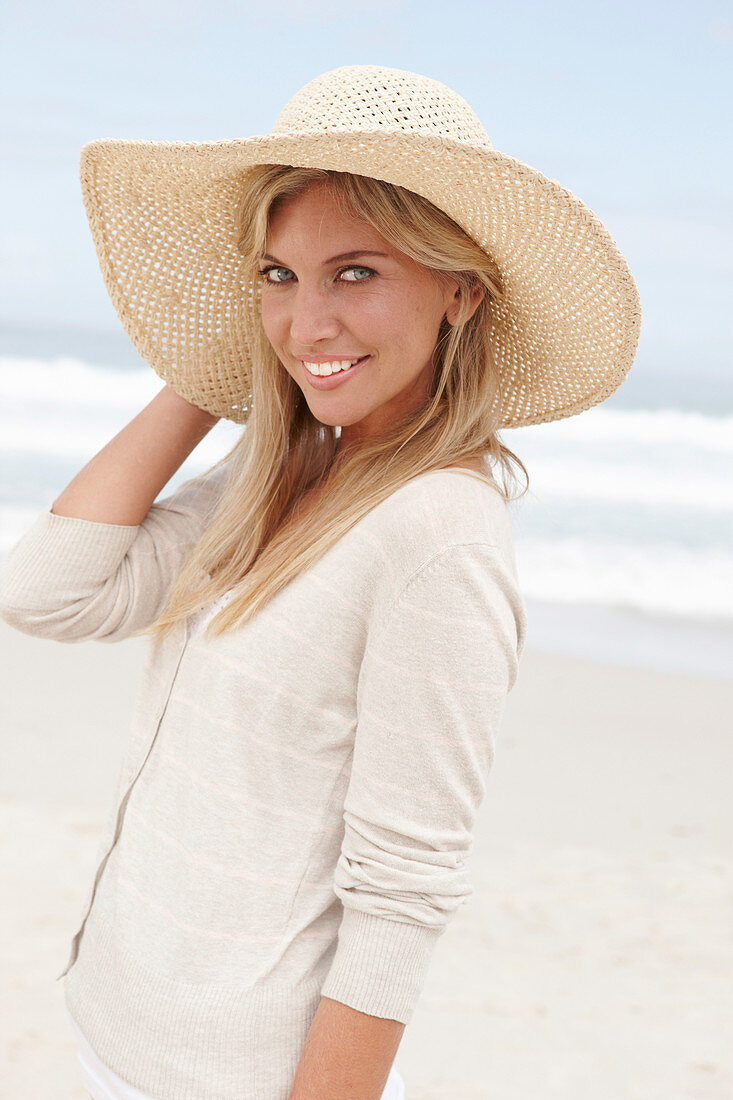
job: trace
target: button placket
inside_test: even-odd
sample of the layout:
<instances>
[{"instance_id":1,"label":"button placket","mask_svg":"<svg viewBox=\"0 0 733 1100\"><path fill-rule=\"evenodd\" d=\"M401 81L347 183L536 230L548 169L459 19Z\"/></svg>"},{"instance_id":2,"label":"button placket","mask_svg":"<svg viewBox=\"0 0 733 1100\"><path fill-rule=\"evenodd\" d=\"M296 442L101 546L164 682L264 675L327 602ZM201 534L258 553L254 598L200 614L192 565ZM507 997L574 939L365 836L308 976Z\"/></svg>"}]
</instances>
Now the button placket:
<instances>
[{"instance_id":1,"label":"button placket","mask_svg":"<svg viewBox=\"0 0 733 1100\"><path fill-rule=\"evenodd\" d=\"M76 932L73 937L69 957L65 968L54 980L59 981L67 974L77 958L82 935L96 895L97 888L112 852L120 836L126 808L133 790L144 769L154 746L178 673L190 636L188 622L183 627L184 635L179 644L178 652L163 703L159 706L154 719L154 730L142 761L137 767L132 769L126 791L119 803L111 842L97 867L93 882L88 892L83 909L84 915Z\"/></svg>"}]
</instances>

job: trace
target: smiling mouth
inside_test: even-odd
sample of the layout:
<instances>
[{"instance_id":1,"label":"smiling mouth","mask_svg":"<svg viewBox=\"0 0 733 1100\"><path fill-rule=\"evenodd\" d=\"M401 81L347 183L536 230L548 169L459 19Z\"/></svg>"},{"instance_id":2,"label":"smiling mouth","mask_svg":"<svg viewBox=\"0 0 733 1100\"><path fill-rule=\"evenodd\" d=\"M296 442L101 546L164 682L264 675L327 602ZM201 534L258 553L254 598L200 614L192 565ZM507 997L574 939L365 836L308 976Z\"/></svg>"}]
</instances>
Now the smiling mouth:
<instances>
[{"instance_id":1,"label":"smiling mouth","mask_svg":"<svg viewBox=\"0 0 733 1100\"><path fill-rule=\"evenodd\" d=\"M333 374L348 370L353 366L369 357L366 355L359 358L349 359L319 363L311 363L301 359L303 365L307 372L316 377L328 377Z\"/></svg>"}]
</instances>

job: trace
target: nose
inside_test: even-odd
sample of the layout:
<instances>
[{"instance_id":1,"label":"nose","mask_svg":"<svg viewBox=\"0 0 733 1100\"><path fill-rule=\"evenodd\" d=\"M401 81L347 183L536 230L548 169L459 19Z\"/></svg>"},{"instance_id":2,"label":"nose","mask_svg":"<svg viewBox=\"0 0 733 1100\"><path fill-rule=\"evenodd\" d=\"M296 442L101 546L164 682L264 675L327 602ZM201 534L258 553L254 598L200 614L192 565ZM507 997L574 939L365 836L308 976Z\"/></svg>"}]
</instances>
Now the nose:
<instances>
[{"instance_id":1,"label":"nose","mask_svg":"<svg viewBox=\"0 0 733 1100\"><path fill-rule=\"evenodd\" d=\"M291 308L290 333L293 344L299 347L314 347L321 341L333 340L340 335L341 326L334 312L335 303L326 290L317 285L308 286L301 282L290 299Z\"/></svg>"}]
</instances>

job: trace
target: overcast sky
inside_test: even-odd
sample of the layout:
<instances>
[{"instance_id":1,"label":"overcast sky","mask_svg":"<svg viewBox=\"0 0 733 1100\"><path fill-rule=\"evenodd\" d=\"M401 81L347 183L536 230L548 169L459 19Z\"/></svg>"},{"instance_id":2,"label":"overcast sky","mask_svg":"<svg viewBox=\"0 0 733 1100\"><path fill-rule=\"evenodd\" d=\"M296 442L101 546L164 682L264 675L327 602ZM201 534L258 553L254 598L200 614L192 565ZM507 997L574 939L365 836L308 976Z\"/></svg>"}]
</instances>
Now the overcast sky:
<instances>
[{"instance_id":1,"label":"overcast sky","mask_svg":"<svg viewBox=\"0 0 733 1100\"><path fill-rule=\"evenodd\" d=\"M85 141L107 137L158 140L210 140L266 133L291 94L319 73L346 64L378 64L419 72L448 84L466 99L481 119L494 146L561 182L596 212L626 255L642 295L643 327L639 354L648 369L730 373L733 284L733 146L730 127L733 20L730 3L571 2L388 0L275 0L267 4L188 0L103 4L6 1L2 30L3 108L0 129L3 150L0 321L6 324L65 325L120 331L121 326L106 295L91 242L78 184L78 154Z\"/></svg>"}]
</instances>

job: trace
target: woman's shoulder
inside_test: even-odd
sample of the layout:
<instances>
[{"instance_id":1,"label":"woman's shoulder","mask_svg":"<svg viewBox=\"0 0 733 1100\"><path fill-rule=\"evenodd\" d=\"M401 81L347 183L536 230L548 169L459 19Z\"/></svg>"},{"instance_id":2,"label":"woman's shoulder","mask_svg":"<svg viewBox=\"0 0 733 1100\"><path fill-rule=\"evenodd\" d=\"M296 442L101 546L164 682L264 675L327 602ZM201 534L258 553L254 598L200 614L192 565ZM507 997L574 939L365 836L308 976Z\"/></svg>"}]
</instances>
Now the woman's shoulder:
<instances>
[{"instance_id":1,"label":"woman's shoulder","mask_svg":"<svg viewBox=\"0 0 733 1100\"><path fill-rule=\"evenodd\" d=\"M370 536L377 539L391 559L398 575L408 574L429 560L455 546L478 544L494 546L504 555L513 553L513 530L507 502L499 487L488 471L482 474L475 470L462 467L447 467L419 474L403 484L365 517Z\"/></svg>"},{"instance_id":2,"label":"woman's shoulder","mask_svg":"<svg viewBox=\"0 0 733 1100\"><path fill-rule=\"evenodd\" d=\"M402 486L389 498L398 511L402 508L418 510L424 515L426 522L432 521L448 523L448 532L486 535L489 540L502 534L495 526L501 519L508 517L508 505L499 485L487 468L452 466L428 471L416 476Z\"/></svg>"}]
</instances>

